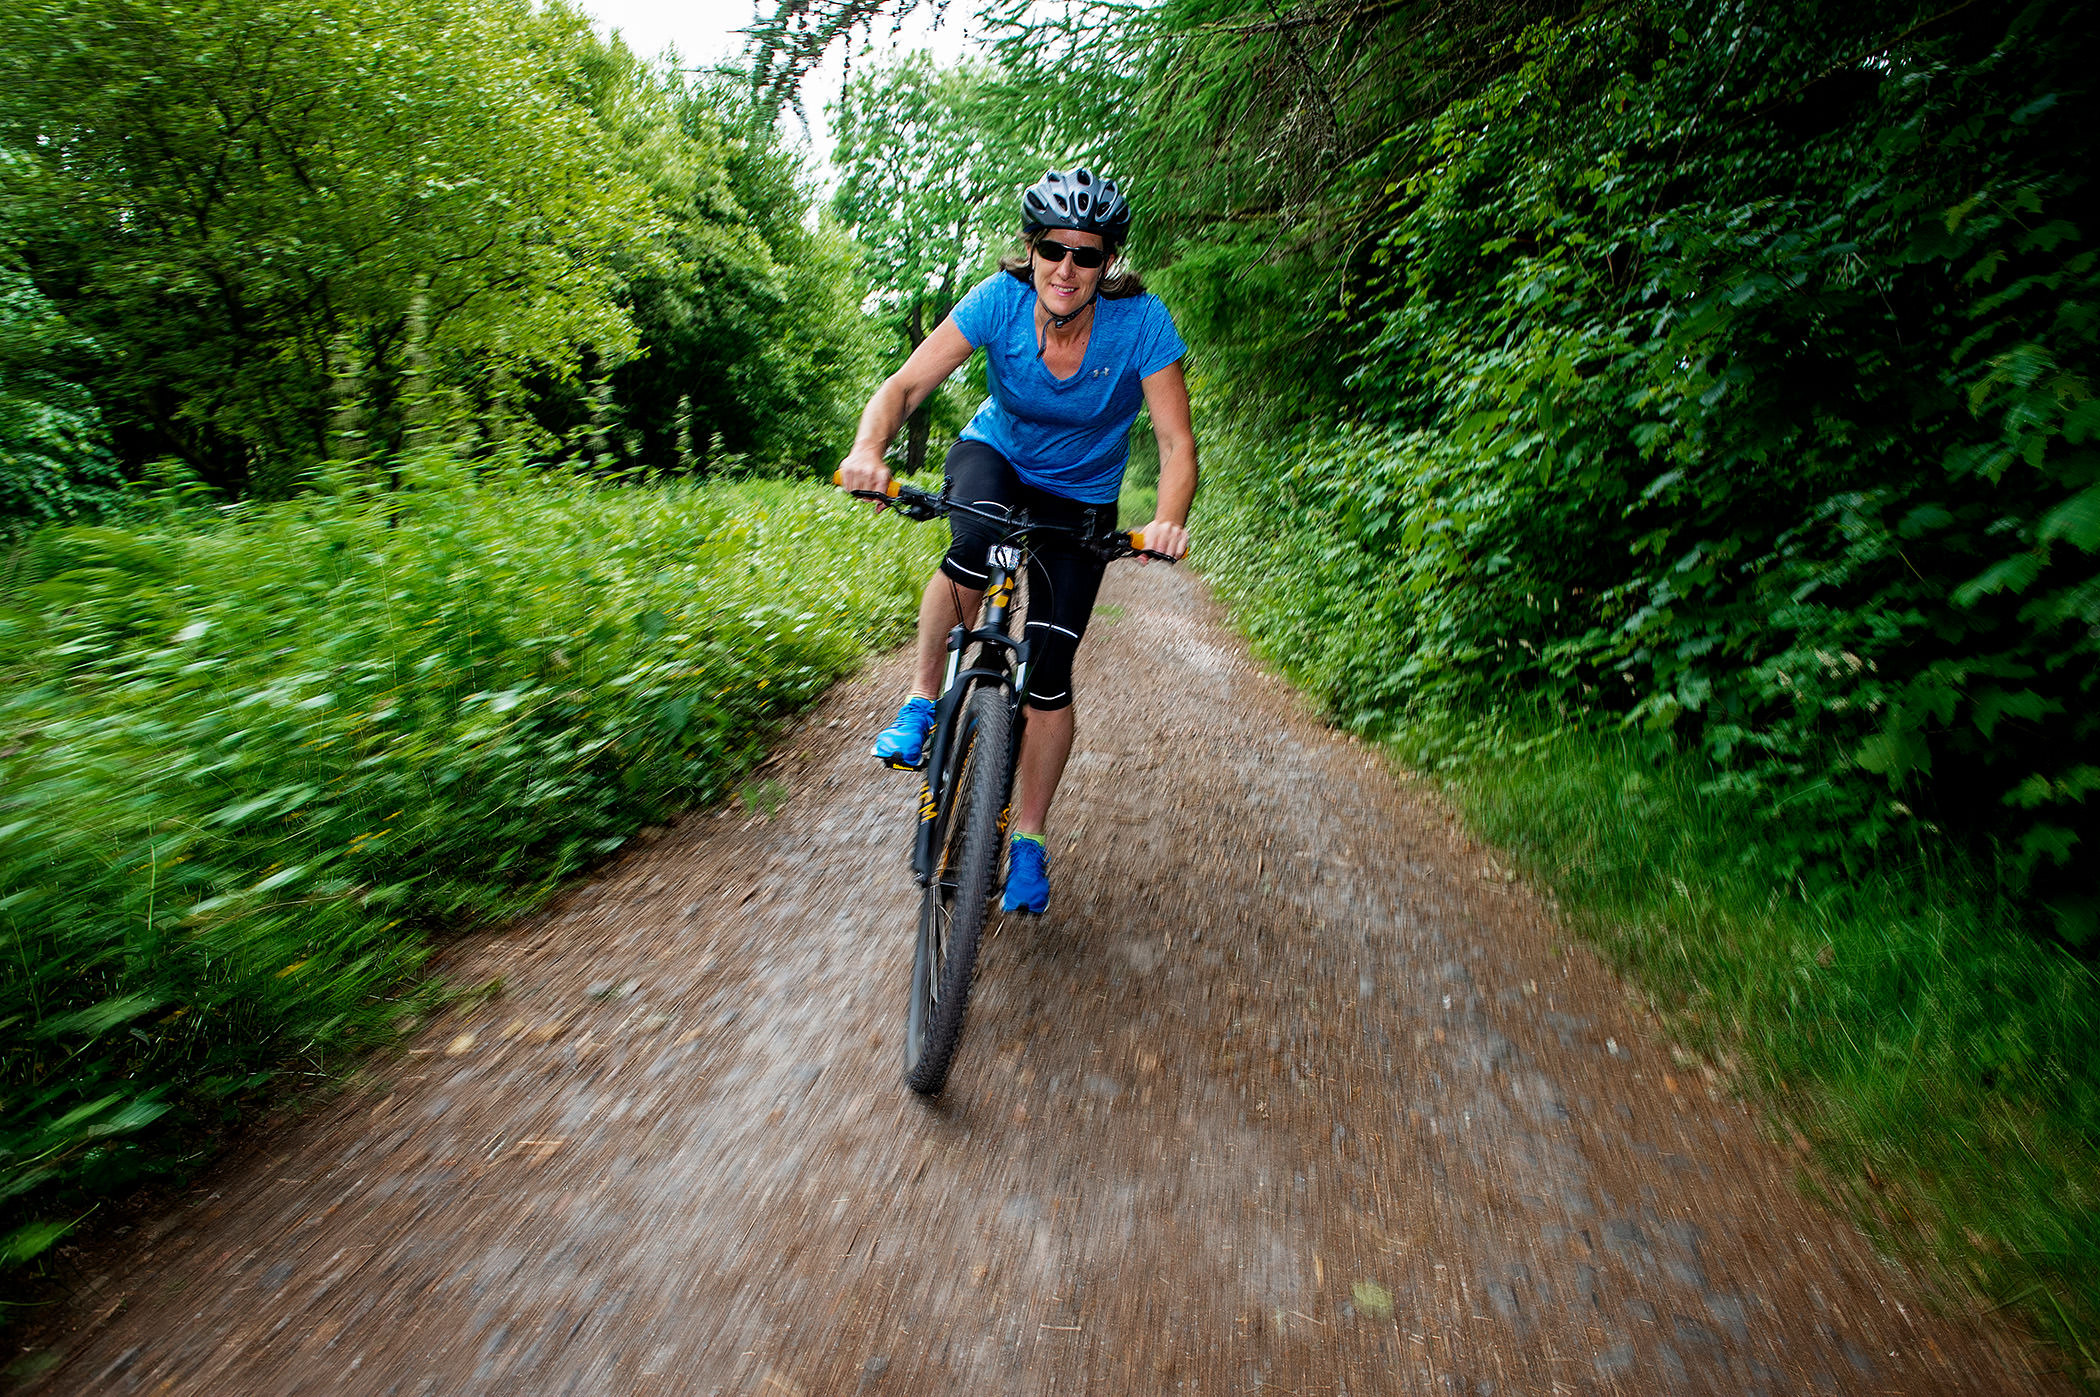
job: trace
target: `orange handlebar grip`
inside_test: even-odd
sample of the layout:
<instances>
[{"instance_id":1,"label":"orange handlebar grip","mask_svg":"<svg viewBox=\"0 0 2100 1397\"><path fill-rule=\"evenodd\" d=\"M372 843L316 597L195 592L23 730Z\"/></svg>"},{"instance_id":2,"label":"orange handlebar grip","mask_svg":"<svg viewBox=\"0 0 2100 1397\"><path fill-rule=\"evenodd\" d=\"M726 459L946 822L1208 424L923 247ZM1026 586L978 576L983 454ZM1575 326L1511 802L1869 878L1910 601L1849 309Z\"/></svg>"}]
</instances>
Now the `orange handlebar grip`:
<instances>
[{"instance_id":1,"label":"orange handlebar grip","mask_svg":"<svg viewBox=\"0 0 2100 1397\"><path fill-rule=\"evenodd\" d=\"M1129 546L1135 550L1143 550L1145 546L1143 531L1130 531L1127 536L1129 542Z\"/></svg>"},{"instance_id":2,"label":"orange handlebar grip","mask_svg":"<svg viewBox=\"0 0 2100 1397\"><path fill-rule=\"evenodd\" d=\"M884 492L888 498L898 498L900 491L900 484L893 478L885 487ZM834 486L843 488L843 471L835 470L832 475L831 480Z\"/></svg>"}]
</instances>

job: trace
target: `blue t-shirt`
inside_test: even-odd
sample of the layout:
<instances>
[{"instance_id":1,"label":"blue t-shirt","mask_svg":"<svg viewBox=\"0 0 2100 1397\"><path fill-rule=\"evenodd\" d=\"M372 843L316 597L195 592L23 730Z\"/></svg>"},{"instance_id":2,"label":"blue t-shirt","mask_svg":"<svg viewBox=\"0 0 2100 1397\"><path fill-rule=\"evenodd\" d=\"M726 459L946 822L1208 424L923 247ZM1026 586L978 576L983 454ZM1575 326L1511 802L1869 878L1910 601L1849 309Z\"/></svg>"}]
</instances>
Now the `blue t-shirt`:
<instances>
[{"instance_id":1,"label":"blue t-shirt","mask_svg":"<svg viewBox=\"0 0 2100 1397\"><path fill-rule=\"evenodd\" d=\"M1116 500L1128 457L1128 435L1144 399L1140 380L1180 360L1187 351L1164 304L1150 294L1114 300L1098 299L1082 364L1073 378L1057 380L1042 362L1034 317L1037 295L1032 286L1002 270L972 288L951 315L970 345L986 350L990 396L962 432L963 439L983 442L1006 456L1026 483L1084 504Z\"/></svg>"}]
</instances>

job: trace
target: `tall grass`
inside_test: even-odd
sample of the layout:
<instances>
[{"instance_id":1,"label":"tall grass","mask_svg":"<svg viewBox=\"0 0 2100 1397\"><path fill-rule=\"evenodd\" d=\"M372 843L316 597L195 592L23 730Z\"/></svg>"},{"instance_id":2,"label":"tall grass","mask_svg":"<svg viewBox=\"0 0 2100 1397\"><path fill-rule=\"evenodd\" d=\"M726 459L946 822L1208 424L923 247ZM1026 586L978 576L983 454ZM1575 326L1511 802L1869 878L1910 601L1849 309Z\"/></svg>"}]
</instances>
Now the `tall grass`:
<instances>
[{"instance_id":1,"label":"tall grass","mask_svg":"<svg viewBox=\"0 0 2100 1397\"><path fill-rule=\"evenodd\" d=\"M1893 1249L1927 1257L1995 1302L2017 1308L2063 1346L2075 1367L2100 1382L2100 1005L2093 969L2031 934L1985 879L1915 855L1814 886L1791 876L1785 816L1724 791L1703 759L1629 732L1585 730L1537 715L1526 694L1506 694L1501 713L1387 712L1372 721L1358 679L1429 661L1404 652L1352 572L1332 567L1335 544L1317 528L1281 529L1259 445L1225 440L1211 454L1221 466L1198 512L1203 566L1254 643L1318 699L1447 784L1481 835L1505 847L1560 899L1565 917L1650 995L1687 1048L1703 1054L1723 1079L1765 1105L1815 1157L1820 1184Z\"/></svg>"},{"instance_id":2,"label":"tall grass","mask_svg":"<svg viewBox=\"0 0 2100 1397\"><path fill-rule=\"evenodd\" d=\"M1957 871L1915 865L1816 890L1775 879L1754 836L1761 822L1741 802L1713 794L1700 760L1617 734L1569 733L1461 763L1448 781L1474 827L1558 893L1569 921L1653 996L1674 1034L1772 1107L1817 1157L1819 1175L1854 1215L1896 1250L1932 1255L1996 1300L2020 1306L2087 1371L2100 1365L2100 1023L2091 968L2033 937Z\"/></svg>"},{"instance_id":3,"label":"tall grass","mask_svg":"<svg viewBox=\"0 0 2100 1397\"><path fill-rule=\"evenodd\" d=\"M179 1125L231 1110L289 1070L323 1071L389 1032L393 997L423 961L430 932L516 911L668 810L717 797L765 746L769 724L908 627L934 549L934 531L879 527L824 489L778 483L706 488L621 489L522 477L489 483L437 477L394 497L349 491L226 514L44 531L13 554L0 612L0 1270L29 1259L111 1191L181 1164Z\"/></svg>"}]
</instances>

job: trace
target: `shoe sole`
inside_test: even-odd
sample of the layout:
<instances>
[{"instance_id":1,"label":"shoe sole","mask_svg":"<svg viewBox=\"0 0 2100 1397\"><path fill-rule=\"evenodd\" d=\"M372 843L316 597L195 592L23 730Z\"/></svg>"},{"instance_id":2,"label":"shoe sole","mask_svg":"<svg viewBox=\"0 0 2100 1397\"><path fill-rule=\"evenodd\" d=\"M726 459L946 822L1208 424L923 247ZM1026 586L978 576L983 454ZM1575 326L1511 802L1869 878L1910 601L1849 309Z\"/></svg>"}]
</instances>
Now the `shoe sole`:
<instances>
[{"instance_id":1,"label":"shoe sole","mask_svg":"<svg viewBox=\"0 0 2100 1397\"><path fill-rule=\"evenodd\" d=\"M877 750L871 749L870 755L876 757L886 769L914 772L924 770L925 760L923 755L915 762L908 763L895 758L885 757Z\"/></svg>"}]
</instances>

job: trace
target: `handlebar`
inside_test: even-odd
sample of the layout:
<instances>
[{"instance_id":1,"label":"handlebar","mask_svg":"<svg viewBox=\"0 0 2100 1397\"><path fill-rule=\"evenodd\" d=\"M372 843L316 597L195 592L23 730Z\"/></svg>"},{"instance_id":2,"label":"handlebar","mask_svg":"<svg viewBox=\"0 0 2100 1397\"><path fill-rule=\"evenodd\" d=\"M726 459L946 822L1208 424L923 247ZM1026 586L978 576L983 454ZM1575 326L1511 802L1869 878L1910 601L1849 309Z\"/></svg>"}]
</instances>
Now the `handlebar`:
<instances>
[{"instance_id":1,"label":"handlebar","mask_svg":"<svg viewBox=\"0 0 2100 1397\"><path fill-rule=\"evenodd\" d=\"M852 496L885 504L916 521L958 513L1005 527L1014 527L1016 520L904 484L892 478L884 491L852 490ZM1067 526L1028 522L1026 532L1065 534L1109 561L1128 556L1143 556L1172 564L1178 561L1173 556L1143 547L1143 531L1121 531L1094 537ZM831 483L842 487L842 472L834 471Z\"/></svg>"}]
</instances>

